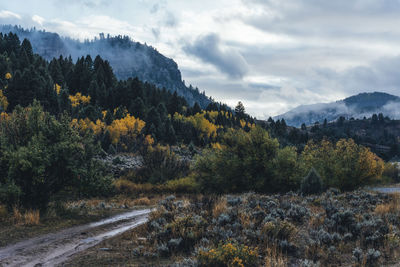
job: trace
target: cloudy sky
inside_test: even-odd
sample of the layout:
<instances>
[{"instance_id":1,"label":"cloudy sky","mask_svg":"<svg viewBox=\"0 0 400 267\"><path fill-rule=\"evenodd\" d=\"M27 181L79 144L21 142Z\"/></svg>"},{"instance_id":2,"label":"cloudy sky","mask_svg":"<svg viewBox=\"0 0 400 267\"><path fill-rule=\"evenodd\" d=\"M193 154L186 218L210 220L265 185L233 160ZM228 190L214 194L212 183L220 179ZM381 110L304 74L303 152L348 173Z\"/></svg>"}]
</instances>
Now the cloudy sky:
<instances>
[{"instance_id":1,"label":"cloudy sky","mask_svg":"<svg viewBox=\"0 0 400 267\"><path fill-rule=\"evenodd\" d=\"M34 0L3 1L0 5L0 24L18 24L24 27L35 27L79 39L92 38L101 32L128 35L133 39L154 46L159 51L177 62L185 81L204 90L215 99L234 106L241 99L250 114L262 118L279 114L299 105L333 101L362 92L382 91L399 95L400 77L400 0L339 0L331 1L309 0L206 0L197 1L177 0Z\"/></svg>"}]
</instances>

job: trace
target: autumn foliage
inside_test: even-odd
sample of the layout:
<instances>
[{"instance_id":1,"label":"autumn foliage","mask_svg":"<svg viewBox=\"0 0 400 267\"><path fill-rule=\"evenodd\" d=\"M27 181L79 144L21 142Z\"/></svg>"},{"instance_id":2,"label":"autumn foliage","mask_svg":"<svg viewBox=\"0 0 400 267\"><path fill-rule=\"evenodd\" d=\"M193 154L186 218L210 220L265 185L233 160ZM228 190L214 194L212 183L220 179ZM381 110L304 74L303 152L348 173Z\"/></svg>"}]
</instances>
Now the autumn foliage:
<instances>
[{"instance_id":1,"label":"autumn foliage","mask_svg":"<svg viewBox=\"0 0 400 267\"><path fill-rule=\"evenodd\" d=\"M357 144L351 139L341 139L335 144L323 139L320 143L309 142L304 149L301 156L305 169L315 168L321 176L326 187L334 187L346 190L351 190L363 185L365 185L375 181L381 177L384 169L384 162L367 148Z\"/></svg>"},{"instance_id":2,"label":"autumn foliage","mask_svg":"<svg viewBox=\"0 0 400 267\"><path fill-rule=\"evenodd\" d=\"M90 103L91 97L89 96L85 96L78 92L74 95L70 95L69 98L72 107L76 107L83 104L87 104ZM55 89L57 92L58 94L58 89L56 85Z\"/></svg>"},{"instance_id":3,"label":"autumn foliage","mask_svg":"<svg viewBox=\"0 0 400 267\"><path fill-rule=\"evenodd\" d=\"M334 144L325 140L319 143L308 143L303 152L299 154L294 147L287 146L281 149L278 140L271 138L265 130L257 127L247 132L240 130L229 130L223 136L221 144L217 143L213 145L214 149L206 151L196 159L195 168L195 173L198 181L206 191L229 192L257 191L262 192L270 192L298 190L303 179L313 167L321 176L324 189L334 187L344 190L352 190L358 187L376 182L381 178L384 168L384 162L367 148L357 144L351 139L343 139Z\"/></svg>"},{"instance_id":4,"label":"autumn foliage","mask_svg":"<svg viewBox=\"0 0 400 267\"><path fill-rule=\"evenodd\" d=\"M114 120L111 125L107 126L107 130L110 134L111 140L113 144L118 144L122 136L124 136L128 138L129 139L134 139L140 134L142 130L145 126L145 122L128 114L123 118L118 120Z\"/></svg>"}]
</instances>

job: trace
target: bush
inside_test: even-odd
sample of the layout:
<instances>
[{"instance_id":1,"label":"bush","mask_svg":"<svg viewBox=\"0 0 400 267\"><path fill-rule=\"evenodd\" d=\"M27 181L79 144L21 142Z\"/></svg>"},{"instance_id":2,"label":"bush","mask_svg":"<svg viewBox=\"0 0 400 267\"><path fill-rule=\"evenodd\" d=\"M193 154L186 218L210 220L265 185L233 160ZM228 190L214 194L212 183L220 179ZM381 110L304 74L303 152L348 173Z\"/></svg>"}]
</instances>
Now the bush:
<instances>
[{"instance_id":1,"label":"bush","mask_svg":"<svg viewBox=\"0 0 400 267\"><path fill-rule=\"evenodd\" d=\"M220 148L206 151L196 157L195 168L195 175L203 190L208 191L227 193L235 192L256 191L267 192L286 191L297 189L298 185L296 181L300 171L297 158L297 151L293 148L288 148L280 149L278 140L270 137L267 131L259 127L255 127L248 132L230 129L223 135Z\"/></svg>"},{"instance_id":2,"label":"bush","mask_svg":"<svg viewBox=\"0 0 400 267\"><path fill-rule=\"evenodd\" d=\"M148 199L150 198L144 197L142 198L141 198L134 200L133 204L135 205L144 206L149 206L151 203L152 202Z\"/></svg>"},{"instance_id":3,"label":"bush","mask_svg":"<svg viewBox=\"0 0 400 267\"><path fill-rule=\"evenodd\" d=\"M118 179L113 182L113 184L117 193L120 193L128 195L138 195L144 193L155 193L160 192L160 187L149 183L141 184L134 183L131 181L124 179Z\"/></svg>"},{"instance_id":4,"label":"bush","mask_svg":"<svg viewBox=\"0 0 400 267\"><path fill-rule=\"evenodd\" d=\"M311 141L306 145L301 155L301 159L305 168L315 167L323 180L323 184L326 188L333 187L338 188L343 191L349 191L357 188L361 186L371 184L381 180L382 175L384 168L384 164L383 160L373 153L367 148L357 144L351 139L342 139L334 144L326 140L316 144Z\"/></svg>"},{"instance_id":5,"label":"bush","mask_svg":"<svg viewBox=\"0 0 400 267\"><path fill-rule=\"evenodd\" d=\"M183 178L172 180L167 181L164 187L167 191L178 193L192 193L199 192L199 185L192 176L188 176Z\"/></svg>"},{"instance_id":6,"label":"bush","mask_svg":"<svg viewBox=\"0 0 400 267\"><path fill-rule=\"evenodd\" d=\"M311 168L310 172L308 174L303 180L301 184L300 190L302 194L307 195L313 194L317 194L321 192L322 192L323 185L322 187L322 181L320 176L314 168Z\"/></svg>"},{"instance_id":7,"label":"bush","mask_svg":"<svg viewBox=\"0 0 400 267\"><path fill-rule=\"evenodd\" d=\"M13 183L6 183L2 185L0 183L0 202L8 204L7 205L9 210L10 210L12 206L17 204L19 199L20 198L22 193L20 187L19 187Z\"/></svg>"},{"instance_id":8,"label":"bush","mask_svg":"<svg viewBox=\"0 0 400 267\"><path fill-rule=\"evenodd\" d=\"M78 184L79 192L81 196L91 197L100 196L108 196L114 193L112 183L113 179L111 175L104 175L106 172L104 165L98 161L92 161L89 165L90 167L84 171L84 174L81 179L78 180Z\"/></svg>"},{"instance_id":9,"label":"bush","mask_svg":"<svg viewBox=\"0 0 400 267\"><path fill-rule=\"evenodd\" d=\"M287 221L279 221L275 222L267 222L263 227L261 233L270 238L281 240L291 240L295 233L296 233L297 229L293 224Z\"/></svg>"},{"instance_id":10,"label":"bush","mask_svg":"<svg viewBox=\"0 0 400 267\"><path fill-rule=\"evenodd\" d=\"M98 164L94 163L94 157L99 153L100 149L99 145L94 145L93 136L88 133L81 136L77 130L71 127L69 117L63 116L58 120L53 116L43 110L39 103L35 101L32 105L25 108L17 106L12 113L0 119L0 197L10 206L19 204L23 207L45 209L51 197L67 187L81 186L81 181L95 181L88 184L92 192L99 192L97 187L94 191L92 186L102 179L103 173L97 168ZM103 180L103 186L111 185L110 181Z\"/></svg>"},{"instance_id":11,"label":"bush","mask_svg":"<svg viewBox=\"0 0 400 267\"><path fill-rule=\"evenodd\" d=\"M383 174L382 174L385 179L389 182L396 182L396 183L400 181L399 172L399 164L397 163L396 163L389 162L385 163Z\"/></svg>"},{"instance_id":12,"label":"bush","mask_svg":"<svg viewBox=\"0 0 400 267\"><path fill-rule=\"evenodd\" d=\"M161 184L166 182L166 181L179 178L188 174L189 166L188 162L181 159L170 150L169 146L164 147L159 145L153 147L149 146L145 149L141 150L141 154L143 158L143 167L137 171L137 176L138 182L144 183Z\"/></svg>"},{"instance_id":13,"label":"bush","mask_svg":"<svg viewBox=\"0 0 400 267\"><path fill-rule=\"evenodd\" d=\"M207 251L200 251L197 257L199 266L214 266L218 267L233 266L257 266L258 253L257 249L252 249L247 246L236 244L238 243L229 243L224 244L220 244L216 249L211 249Z\"/></svg>"}]
</instances>

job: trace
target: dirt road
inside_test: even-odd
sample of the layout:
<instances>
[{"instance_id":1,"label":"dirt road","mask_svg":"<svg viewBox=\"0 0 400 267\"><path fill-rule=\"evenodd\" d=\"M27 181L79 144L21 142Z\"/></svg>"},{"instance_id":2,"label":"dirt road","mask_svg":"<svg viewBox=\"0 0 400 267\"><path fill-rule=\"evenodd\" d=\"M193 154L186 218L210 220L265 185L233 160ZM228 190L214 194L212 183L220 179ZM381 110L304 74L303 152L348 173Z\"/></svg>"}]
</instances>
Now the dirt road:
<instances>
[{"instance_id":1,"label":"dirt road","mask_svg":"<svg viewBox=\"0 0 400 267\"><path fill-rule=\"evenodd\" d=\"M148 214L152 211L149 209L132 211L114 216L110 218L84 225L70 228L54 233L44 235L26 240L4 247L0 248L0 266L54 266L63 263L75 254L86 249L96 245L102 241L122 233L145 223L147 220Z\"/></svg>"}]
</instances>

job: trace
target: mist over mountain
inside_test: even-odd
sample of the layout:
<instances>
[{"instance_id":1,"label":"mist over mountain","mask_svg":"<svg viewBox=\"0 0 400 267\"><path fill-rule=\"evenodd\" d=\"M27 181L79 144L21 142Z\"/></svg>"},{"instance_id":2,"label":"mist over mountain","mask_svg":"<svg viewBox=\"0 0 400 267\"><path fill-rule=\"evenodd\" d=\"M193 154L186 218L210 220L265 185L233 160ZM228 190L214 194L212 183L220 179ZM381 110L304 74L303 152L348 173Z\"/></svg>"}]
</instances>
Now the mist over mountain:
<instances>
[{"instance_id":1,"label":"mist over mountain","mask_svg":"<svg viewBox=\"0 0 400 267\"><path fill-rule=\"evenodd\" d=\"M361 93L336 102L326 103L320 103L308 105L302 105L291 110L283 114L274 117L274 119L285 119L287 125L299 127L303 123L310 125L316 122L322 123L326 118L328 122L336 120L342 116L348 119L351 118L356 118L371 117L373 113L377 114L380 113L393 119L400 119L400 97L381 92L375 92L371 93Z\"/></svg>"},{"instance_id":2,"label":"mist over mountain","mask_svg":"<svg viewBox=\"0 0 400 267\"><path fill-rule=\"evenodd\" d=\"M149 82L154 84L160 88L165 88L172 92L176 91L179 95L184 97L191 106L196 102L204 109L211 101L204 93L199 92L198 88L193 88L191 85L187 87L181 77L181 73L176 62L172 59L166 57L160 53L153 47L133 41L127 36L113 36L101 34L92 40L86 40L83 42L66 37L62 37L55 33L33 29L27 30L17 26L7 25L0 25L0 32L6 33L11 32L16 33L22 41L25 38L31 42L34 52L49 60L57 58L61 55L65 57L71 56L75 60L80 57L90 55L93 59L98 55L109 61L118 79L126 79L130 77L136 77L145 82Z\"/></svg>"}]
</instances>

